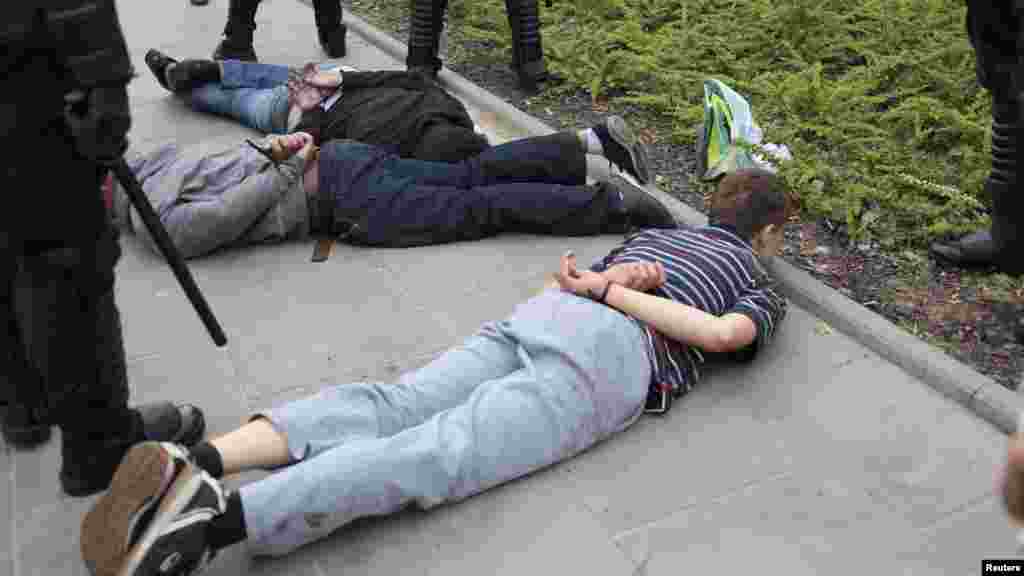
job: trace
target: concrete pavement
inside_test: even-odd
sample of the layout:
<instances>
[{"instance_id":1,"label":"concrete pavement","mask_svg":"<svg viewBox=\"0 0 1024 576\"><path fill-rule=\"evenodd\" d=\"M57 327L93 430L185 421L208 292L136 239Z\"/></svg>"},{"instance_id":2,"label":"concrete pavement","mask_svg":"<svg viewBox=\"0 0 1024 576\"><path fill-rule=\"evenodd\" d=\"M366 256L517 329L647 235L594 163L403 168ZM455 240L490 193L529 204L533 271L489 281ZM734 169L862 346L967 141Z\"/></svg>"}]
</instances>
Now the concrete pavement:
<instances>
[{"instance_id":1,"label":"concrete pavement","mask_svg":"<svg viewBox=\"0 0 1024 576\"><path fill-rule=\"evenodd\" d=\"M634 428L578 458L454 506L359 522L282 560L251 559L242 545L221 554L211 574L555 574L569 571L597 575L759 572L797 574L979 574L981 559L1015 555L1015 540L992 492L1006 439L995 428L801 309L794 307L774 344L751 366L717 368L665 418L643 418ZM309 242L226 252L191 264L193 273L230 338L226 349L215 349L164 264L129 237L118 271L118 286L134 401L184 400L206 409L211 435L230 431L253 410L309 394L322 386L367 379L386 380L426 362L536 291L568 247L589 262L617 244L617 237L571 239L508 235L487 241L400 250L337 247L328 263L311 264ZM162 91L144 66L143 53L153 46L180 57L204 57L212 51L225 20L227 1L219 0L199 9L183 2L119 2L119 10L139 76L132 84L133 143L143 148L169 138L216 147L238 141L250 132L228 121L197 115ZM0 462L0 572L15 576L86 574L77 551L79 520L93 500L62 498L58 489L59 442L32 453L15 452L4 446ZM321 58L310 8L294 0L263 0L258 16L255 48L263 61L296 64ZM350 32L348 64L364 69L403 68L402 64ZM499 140L517 136L514 127L496 125L492 131ZM232 481L235 485L260 477L252 473Z\"/></svg>"}]
</instances>

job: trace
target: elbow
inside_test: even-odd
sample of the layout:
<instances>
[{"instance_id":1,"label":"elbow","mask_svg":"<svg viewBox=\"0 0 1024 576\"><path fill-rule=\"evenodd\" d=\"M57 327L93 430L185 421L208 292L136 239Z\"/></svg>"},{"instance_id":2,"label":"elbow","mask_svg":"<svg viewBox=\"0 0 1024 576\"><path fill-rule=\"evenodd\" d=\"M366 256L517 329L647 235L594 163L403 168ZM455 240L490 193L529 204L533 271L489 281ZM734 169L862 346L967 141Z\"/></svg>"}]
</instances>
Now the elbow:
<instances>
[{"instance_id":1,"label":"elbow","mask_svg":"<svg viewBox=\"0 0 1024 576\"><path fill-rule=\"evenodd\" d=\"M722 322L713 330L703 348L706 352L715 353L727 352L736 349L737 334L735 329L730 323Z\"/></svg>"}]
</instances>

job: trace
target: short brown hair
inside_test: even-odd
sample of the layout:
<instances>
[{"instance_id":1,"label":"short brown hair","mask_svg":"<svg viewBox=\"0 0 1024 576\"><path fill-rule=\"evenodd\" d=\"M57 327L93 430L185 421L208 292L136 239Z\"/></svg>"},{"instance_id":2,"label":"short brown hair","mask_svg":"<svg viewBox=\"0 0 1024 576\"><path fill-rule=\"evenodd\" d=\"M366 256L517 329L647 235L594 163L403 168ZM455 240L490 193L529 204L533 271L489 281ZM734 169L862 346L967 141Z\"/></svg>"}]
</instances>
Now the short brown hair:
<instances>
[{"instance_id":1,"label":"short brown hair","mask_svg":"<svg viewBox=\"0 0 1024 576\"><path fill-rule=\"evenodd\" d=\"M711 222L730 225L744 238L751 239L765 227L772 224L783 226L794 208L791 199L786 192L782 180L772 172L756 168L748 168L731 172L722 178L711 198L710 216Z\"/></svg>"}]
</instances>

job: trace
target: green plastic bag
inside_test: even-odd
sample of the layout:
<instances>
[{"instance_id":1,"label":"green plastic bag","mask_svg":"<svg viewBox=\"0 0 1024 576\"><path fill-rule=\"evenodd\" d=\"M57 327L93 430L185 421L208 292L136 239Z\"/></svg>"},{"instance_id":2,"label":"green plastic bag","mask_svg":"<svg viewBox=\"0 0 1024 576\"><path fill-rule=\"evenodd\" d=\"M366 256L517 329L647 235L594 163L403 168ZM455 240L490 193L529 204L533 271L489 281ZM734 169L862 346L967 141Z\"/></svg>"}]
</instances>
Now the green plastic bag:
<instances>
[{"instance_id":1,"label":"green plastic bag","mask_svg":"<svg viewBox=\"0 0 1024 576\"><path fill-rule=\"evenodd\" d=\"M707 181L716 179L724 174L745 168L757 167L771 169L768 165L753 155L748 146L761 143L762 133L753 118L750 107L746 99L719 80L709 79L704 82L704 122L702 127L698 128L697 155L697 176ZM788 157L788 151L783 147L777 147L782 157Z\"/></svg>"}]
</instances>

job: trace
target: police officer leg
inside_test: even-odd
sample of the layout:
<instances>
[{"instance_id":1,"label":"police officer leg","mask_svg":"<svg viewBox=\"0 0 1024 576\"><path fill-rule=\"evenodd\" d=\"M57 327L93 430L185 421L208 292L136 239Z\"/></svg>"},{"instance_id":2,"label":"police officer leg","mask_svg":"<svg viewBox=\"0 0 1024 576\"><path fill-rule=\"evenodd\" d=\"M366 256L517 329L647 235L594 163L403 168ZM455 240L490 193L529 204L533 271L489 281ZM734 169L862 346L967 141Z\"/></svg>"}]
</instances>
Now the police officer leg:
<instances>
[{"instance_id":1,"label":"police officer leg","mask_svg":"<svg viewBox=\"0 0 1024 576\"><path fill-rule=\"evenodd\" d=\"M258 61L253 48L253 36L256 28L255 19L260 0L229 0L229 8L228 19L224 31L224 37L218 45L212 56L214 60L225 60Z\"/></svg>"},{"instance_id":2,"label":"police officer leg","mask_svg":"<svg viewBox=\"0 0 1024 576\"><path fill-rule=\"evenodd\" d=\"M1016 226L1024 213L1021 194L1017 191L1021 121L1020 100L1023 77L1021 59L1022 11L1021 2L987 2L980 0L968 0L967 30L975 52L978 83L990 91L993 99L992 150L992 170L985 187L992 199L992 229L978 231L953 242L932 243L931 250L935 256L958 265L997 265L1003 273L1024 274L1024 259L1019 257L1024 241Z\"/></svg>"},{"instance_id":3,"label":"police officer leg","mask_svg":"<svg viewBox=\"0 0 1024 576\"><path fill-rule=\"evenodd\" d=\"M347 28L342 22L343 11L339 0L314 0L314 12L319 41L324 51L332 58L343 58L346 54L346 48L345 43Z\"/></svg>"},{"instance_id":4,"label":"police officer leg","mask_svg":"<svg viewBox=\"0 0 1024 576\"><path fill-rule=\"evenodd\" d=\"M17 325L15 321L12 296L13 285L18 263L17 253L5 243L4 247L0 247L0 390L4 395L3 401L7 406L2 425L2 434L5 441L16 448L30 449L48 441L51 435L51 427L39 421L38 414L42 404L41 384L28 369L23 347L17 336Z\"/></svg>"},{"instance_id":5,"label":"police officer leg","mask_svg":"<svg viewBox=\"0 0 1024 576\"><path fill-rule=\"evenodd\" d=\"M507 14L513 38L513 67L517 72L521 88L528 91L533 91L537 89L537 84L547 79L547 73L544 62L541 40L538 0L505 0Z\"/></svg>"},{"instance_id":6,"label":"police officer leg","mask_svg":"<svg viewBox=\"0 0 1024 576\"><path fill-rule=\"evenodd\" d=\"M410 27L408 49L406 61L407 69L422 71L433 78L443 65L438 56L440 37L445 11L447 7L447 0L410 0Z\"/></svg>"},{"instance_id":7,"label":"police officer leg","mask_svg":"<svg viewBox=\"0 0 1024 576\"><path fill-rule=\"evenodd\" d=\"M17 313L20 333L25 342L30 363L46 386L47 420L61 428L62 462L60 478L64 491L71 496L85 496L105 489L122 456L131 445L142 440L163 440L189 444L197 442L205 431L202 413L190 406L179 407L166 403L130 409L127 404L129 394L119 314L114 299L114 266L120 254L116 231L111 226L98 241L50 249L27 255L24 273L16 283Z\"/></svg>"}]
</instances>

